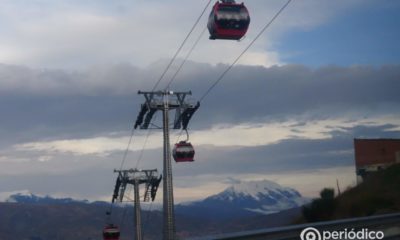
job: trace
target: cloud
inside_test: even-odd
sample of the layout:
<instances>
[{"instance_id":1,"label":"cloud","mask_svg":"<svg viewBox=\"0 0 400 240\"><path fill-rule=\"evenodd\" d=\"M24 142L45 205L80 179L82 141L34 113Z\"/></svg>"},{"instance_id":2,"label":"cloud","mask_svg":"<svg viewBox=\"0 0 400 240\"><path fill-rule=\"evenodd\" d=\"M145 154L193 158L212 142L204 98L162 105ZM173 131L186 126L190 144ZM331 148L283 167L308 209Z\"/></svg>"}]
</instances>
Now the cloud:
<instances>
[{"instance_id":1,"label":"cloud","mask_svg":"<svg viewBox=\"0 0 400 240\"><path fill-rule=\"evenodd\" d=\"M6 36L0 40L1 62L11 64L20 64L38 67L79 68L102 63L131 62L142 67L161 58L171 57L179 44L184 38L204 6L204 2L171 1L167 2L157 1L137 1L133 2L125 1L112 2L52 1L46 0L31 2L21 2L6 0L1 3L2 36ZM327 2L322 3L312 0L295 2L289 7L245 57L242 63L268 66L281 63L278 52L274 49L274 45L278 44L279 37L290 30L307 30L321 25L334 18L342 12L365 5L365 1ZM209 41L206 35L197 48L202 50L196 52L193 56L195 60L215 64L221 62L230 63L271 18L282 5L282 1L276 0L267 2L262 0L246 2L251 13L252 22L246 39L241 42L231 41ZM206 27L208 9L193 37L189 41L182 54L189 49L191 44L202 29ZM215 54L216 48L220 54Z\"/></svg>"},{"instance_id":2,"label":"cloud","mask_svg":"<svg viewBox=\"0 0 400 240\"><path fill-rule=\"evenodd\" d=\"M10 192L17 189L27 189L37 193L77 196L81 198L102 198L111 192L115 178L111 170L120 165L132 125L143 99L135 93L139 90L151 89L204 4L200 1L85 1L7 1L0 2L0 52L0 114L0 161L3 165L0 177L0 192ZM262 179L266 176L276 177L277 182L299 187L313 196L321 186L325 175L335 176L335 171L344 171L340 177L350 184L352 176L352 137L398 137L399 133L400 65L366 66L326 66L313 69L302 65L285 65L276 49L282 37L290 31L308 31L335 19L345 12L382 3L361 0L320 2L308 0L294 2L242 58L239 62L207 96L194 116L190 125L191 141L196 145L196 161L192 164L173 164L179 199L197 198L226 187L226 179ZM252 13L252 23L247 36L243 41L211 41L204 37L172 85L173 90L193 90L192 101L199 99L251 40L282 4L281 0L245 2ZM144 144L146 132L138 131L124 166L162 169L160 133L150 135L147 147L142 158L139 152ZM160 85L162 89L179 64L180 58ZM193 37L183 49L182 56L189 50ZM317 182L310 188L304 185L313 181ZM206 23L204 18L200 26L205 27ZM195 31L194 36L200 33L201 28ZM302 180L296 184L296 177ZM161 124L158 116L157 125Z\"/></svg>"},{"instance_id":3,"label":"cloud","mask_svg":"<svg viewBox=\"0 0 400 240\"><path fill-rule=\"evenodd\" d=\"M20 193L26 195L31 194L28 190L24 189L22 189L20 190L12 191L8 192L0 192L0 202L4 202L7 201L10 196L16 194Z\"/></svg>"},{"instance_id":4,"label":"cloud","mask_svg":"<svg viewBox=\"0 0 400 240\"><path fill-rule=\"evenodd\" d=\"M289 139L318 140L331 139L333 136L342 134L347 131L353 131L354 128L362 126L370 131L376 127L381 126L386 126L386 131L393 132L400 128L400 121L396 118L369 118L371 119L354 121L347 119L311 120L307 122L297 122L293 120L285 122L272 122L255 124L221 125L210 128L191 132L190 140L199 145L218 147L248 147L263 146L278 143ZM14 145L15 151L34 151L54 154L61 153L69 153L75 155L91 155L108 156L112 153L118 151L124 151L127 147L130 136L113 136L109 137L98 137L82 139L68 139L51 141L31 142ZM162 134L159 132L151 132L148 134L137 133L133 137L135 143L128 147L130 151L140 151L145 143L146 149L156 149L162 147ZM185 138L180 132L172 132L171 137L172 143L177 142ZM52 159L52 156L40 156L39 161L47 161Z\"/></svg>"},{"instance_id":5,"label":"cloud","mask_svg":"<svg viewBox=\"0 0 400 240\"><path fill-rule=\"evenodd\" d=\"M155 78L154 72L158 72L158 65L151 69L140 69L132 65L122 63L113 65L102 65L87 68L83 71L38 69L29 68L24 66L0 64L0 91L3 95L11 92L15 92L33 95L56 96L60 97L74 95L96 96L103 95L121 95L135 92L138 87L150 88L150 81Z\"/></svg>"},{"instance_id":6,"label":"cloud","mask_svg":"<svg viewBox=\"0 0 400 240\"><path fill-rule=\"evenodd\" d=\"M297 171L289 171L276 173L252 174L238 173L233 175L229 174L209 175L207 174L199 175L192 177L178 177L175 182L175 196L177 197L179 202L184 201L188 201L201 199L207 196L213 195L222 191L232 184L235 184L241 181L259 181L267 179L276 182L282 186L289 187L296 189L304 196L314 198L319 196L319 192L324 188L329 187L337 190L336 180L339 180L339 186L342 191L356 184L355 168L352 166L347 166L345 167L337 167L322 169L308 169ZM186 188L180 186L183 182L187 182Z\"/></svg>"},{"instance_id":7,"label":"cloud","mask_svg":"<svg viewBox=\"0 0 400 240\"><path fill-rule=\"evenodd\" d=\"M231 177L227 177L224 181L224 183L231 184L238 184L242 182L242 180Z\"/></svg>"},{"instance_id":8,"label":"cloud","mask_svg":"<svg viewBox=\"0 0 400 240\"><path fill-rule=\"evenodd\" d=\"M86 139L61 140L46 142L38 142L28 143L17 145L15 147L17 151L46 151L55 153L60 152L76 154L82 155L93 154L102 155L108 152L113 151L123 151L126 147L126 142L128 142L128 137L117 139L113 138L97 137L98 138ZM42 157L39 159L49 159L46 157Z\"/></svg>"},{"instance_id":9,"label":"cloud","mask_svg":"<svg viewBox=\"0 0 400 240\"><path fill-rule=\"evenodd\" d=\"M393 130L395 126L390 124L382 125L367 124L341 128L332 128L328 138L320 139L286 139L269 145L235 147L200 145L194 141L196 150L195 163L173 163L174 183L176 190L177 202L201 198L224 189L232 180L252 180L269 179L286 186L294 187L307 196L316 196L320 189L325 186L334 186L338 177L342 189L353 183L355 178L354 165L353 138L395 138L400 136L400 131ZM61 196L75 196L79 198L98 199L111 194L115 180L113 169L120 167L124 151L120 150L111 152L107 155L77 155L70 152L56 152L50 153L45 150L31 151L8 152L6 156L10 159L14 156L20 158L24 157L30 159L29 163L8 161L2 162L2 168L0 172L0 192L8 192L17 189L27 189L34 193L47 194L56 193ZM146 149L139 161L140 151L129 152L123 168L162 169L162 149ZM52 157L49 161L40 161L41 156ZM61 192L59 186L63 186Z\"/></svg>"},{"instance_id":10,"label":"cloud","mask_svg":"<svg viewBox=\"0 0 400 240\"><path fill-rule=\"evenodd\" d=\"M343 67L331 66L312 69L299 65L274 66L270 68L238 65L209 93L192 119L190 126L192 138L200 142L207 142L210 134L217 140L228 145L238 144L235 139L245 138L239 145L267 144L290 136L324 138L324 127L319 125L335 125L334 121L339 121L341 126L349 126L343 122L365 123L369 120L378 124L390 123L398 126L398 107L400 98L396 90L400 88L400 66L390 65L380 67L364 66ZM0 147L35 142L70 141L80 141L83 145L83 140L101 138L119 141L116 137L127 137L143 100L142 96L137 95L137 90L150 90L154 83L156 74L161 71L164 60L145 68L141 68L126 64L120 64L77 71L51 70L41 70L18 66L0 65L0 110L2 117ZM196 101L226 68L223 64L214 66L202 63L188 62L172 85L173 90L193 90L191 101ZM303 129L288 126L303 123ZM220 139L219 135L233 136L227 139ZM161 126L160 115L154 123ZM164 87L165 79L160 86ZM116 148L111 142L109 146Z\"/></svg>"}]
</instances>

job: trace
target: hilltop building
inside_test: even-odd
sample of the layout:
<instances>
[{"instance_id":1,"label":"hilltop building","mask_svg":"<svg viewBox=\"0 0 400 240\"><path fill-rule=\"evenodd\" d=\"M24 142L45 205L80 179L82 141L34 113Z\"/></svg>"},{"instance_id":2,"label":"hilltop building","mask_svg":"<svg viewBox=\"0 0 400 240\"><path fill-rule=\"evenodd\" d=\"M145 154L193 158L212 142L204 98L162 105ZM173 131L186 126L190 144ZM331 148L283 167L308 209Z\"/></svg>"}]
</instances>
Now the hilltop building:
<instances>
[{"instance_id":1,"label":"hilltop building","mask_svg":"<svg viewBox=\"0 0 400 240\"><path fill-rule=\"evenodd\" d=\"M396 163L400 163L400 139L354 139L355 161L356 165L357 183L361 182L363 178L372 172L378 171Z\"/></svg>"}]
</instances>

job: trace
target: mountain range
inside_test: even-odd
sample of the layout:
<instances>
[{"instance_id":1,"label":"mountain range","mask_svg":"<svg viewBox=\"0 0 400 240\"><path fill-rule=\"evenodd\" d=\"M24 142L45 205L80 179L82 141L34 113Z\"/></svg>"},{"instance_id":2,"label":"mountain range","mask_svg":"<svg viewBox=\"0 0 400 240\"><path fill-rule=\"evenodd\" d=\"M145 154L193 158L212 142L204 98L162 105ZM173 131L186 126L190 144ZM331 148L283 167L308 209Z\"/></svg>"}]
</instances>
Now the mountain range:
<instances>
[{"instance_id":1,"label":"mountain range","mask_svg":"<svg viewBox=\"0 0 400 240\"><path fill-rule=\"evenodd\" d=\"M219 193L198 201L182 203L175 206L177 231L179 236L183 238L197 236L223 233L235 231L241 231L280 226L289 224L301 214L301 206L310 200L303 197L294 189L283 187L273 182L265 180L263 181L237 182ZM99 233L105 222L104 214L109 208L109 202L90 202L86 200L75 200L71 198L53 198L49 196L39 196L29 193L20 193L9 196L5 203L0 203L0 223L6 230L0 228L0 232L9 231L14 237L16 232L21 235L15 236L14 240L22 239L55 240L69 239L68 236L74 238L73 232L87 232L79 239L99 239ZM150 212L142 210L142 216L144 224L144 231L148 235L147 239L159 239L162 227L162 212L156 209ZM119 219L126 215L126 219L133 219L133 210L130 206L115 208L113 219ZM120 239L129 239L132 235L132 224L123 224L119 221L115 221L117 225L121 225L122 232L128 232ZM4 239L0 235L0 240ZM63 234L59 233L62 229Z\"/></svg>"},{"instance_id":2,"label":"mountain range","mask_svg":"<svg viewBox=\"0 0 400 240\"><path fill-rule=\"evenodd\" d=\"M310 199L302 197L299 192L291 188L283 187L276 183L268 180L261 181L237 182L218 194L207 197L203 200L176 205L176 212L178 213L205 218L211 217L218 219L226 219L230 218L255 216L261 214L267 215L289 209L301 207L301 206L310 202Z\"/></svg>"},{"instance_id":3,"label":"mountain range","mask_svg":"<svg viewBox=\"0 0 400 240\"><path fill-rule=\"evenodd\" d=\"M37 204L70 204L79 203L86 204L99 205L103 205L107 206L111 204L110 203L102 201L97 201L89 202L91 201L85 199L83 200L79 200L71 198L58 198L52 197L48 195L44 196L36 195L32 193L28 192L24 192L26 193L15 193L11 195L7 198L6 197L5 202L10 203L16 203Z\"/></svg>"}]
</instances>

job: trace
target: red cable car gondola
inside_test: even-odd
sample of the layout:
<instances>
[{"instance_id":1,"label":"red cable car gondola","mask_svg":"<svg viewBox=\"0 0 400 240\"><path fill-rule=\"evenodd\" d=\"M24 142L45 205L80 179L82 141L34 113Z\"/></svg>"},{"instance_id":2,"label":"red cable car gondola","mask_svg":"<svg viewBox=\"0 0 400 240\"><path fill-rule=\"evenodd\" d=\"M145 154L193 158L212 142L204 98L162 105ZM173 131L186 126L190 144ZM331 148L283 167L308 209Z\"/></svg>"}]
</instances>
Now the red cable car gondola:
<instances>
[{"instance_id":1,"label":"red cable car gondola","mask_svg":"<svg viewBox=\"0 0 400 240\"><path fill-rule=\"evenodd\" d=\"M175 144L173 151L173 157L176 162L193 162L194 160L195 151L191 143L186 141L182 141L180 142Z\"/></svg>"},{"instance_id":2,"label":"red cable car gondola","mask_svg":"<svg viewBox=\"0 0 400 240\"><path fill-rule=\"evenodd\" d=\"M110 224L105 227L104 226L103 233L103 240L119 240L120 234L119 228L118 227L113 225L114 224Z\"/></svg>"},{"instance_id":3,"label":"red cable car gondola","mask_svg":"<svg viewBox=\"0 0 400 240\"><path fill-rule=\"evenodd\" d=\"M239 4L232 0L222 0L215 3L210 14L207 26L210 34L210 40L219 39L240 40L246 33L248 29L250 22L250 18L249 13L243 2Z\"/></svg>"}]
</instances>

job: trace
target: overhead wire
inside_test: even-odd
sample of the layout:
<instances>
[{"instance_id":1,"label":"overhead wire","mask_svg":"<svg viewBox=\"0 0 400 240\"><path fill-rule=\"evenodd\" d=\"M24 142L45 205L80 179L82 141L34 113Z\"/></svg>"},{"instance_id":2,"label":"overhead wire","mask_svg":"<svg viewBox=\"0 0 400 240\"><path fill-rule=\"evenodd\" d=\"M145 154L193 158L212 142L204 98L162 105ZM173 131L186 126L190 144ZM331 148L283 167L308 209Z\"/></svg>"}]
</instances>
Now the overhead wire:
<instances>
[{"instance_id":1,"label":"overhead wire","mask_svg":"<svg viewBox=\"0 0 400 240\"><path fill-rule=\"evenodd\" d=\"M173 57L170 61L162 74L155 84L152 89L153 92L157 87L166 74L185 44L188 39L198 24L201 18L204 14L208 7L212 1L213 0L209 0L208 2L202 11L200 15L196 20L194 24L177 50ZM185 62L186 62L193 50L197 45L201 37L204 33L205 29L203 31L198 38L181 64L178 69L170 80L167 86L167 88L168 88L182 68ZM133 127L132 132L130 138L128 142L128 145L125 152L124 151L123 159L120 166L121 171L126 160L127 155L129 151L130 144L131 144L134 132L134 128ZM136 169L138 166L143 156L144 151L151 131L149 129L146 135L146 137L138 159L136 163ZM126 210L125 210L123 215L122 222L123 223L124 222ZM110 210L110 215L111 213L113 204L112 203ZM152 205L151 203L150 207L150 209ZM148 216L147 219L149 218Z\"/></svg>"},{"instance_id":2,"label":"overhead wire","mask_svg":"<svg viewBox=\"0 0 400 240\"><path fill-rule=\"evenodd\" d=\"M255 42L277 18L290 3L293 0L288 0L278 12L274 16L262 29L256 36L240 54L206 91L201 97L199 101L203 101L205 97L209 94L233 67L247 51ZM198 24L201 18L204 14L210 4L212 0L209 0L205 7L199 16L181 44L170 61L162 74L153 87L152 90L153 92L158 86L182 49L188 39ZM196 40L194 44L190 50L187 54L175 73L171 78L166 86L165 90L167 90L175 79L178 74L186 62L203 35L206 29L204 29ZM124 153L122 161L120 166L120 170L122 170L124 163L125 163L134 134L134 129L133 127L128 143L128 145ZM143 156L143 153L147 143L150 134L150 130L148 130L143 147L140 154L137 162L136 167L138 166ZM124 211L122 222L123 224L125 217L126 211ZM179 139L182 133L182 130L177 138ZM152 205L151 203L150 208L151 210ZM148 215L146 221L149 217Z\"/></svg>"},{"instance_id":3,"label":"overhead wire","mask_svg":"<svg viewBox=\"0 0 400 240\"><path fill-rule=\"evenodd\" d=\"M200 15L195 22L195 23L190 30L177 50L162 74L154 86L152 90L153 91L155 90L171 66L182 49L188 39L198 24L201 18L204 14L210 4L212 0L209 0L208 2L202 11Z\"/></svg>"},{"instance_id":4,"label":"overhead wire","mask_svg":"<svg viewBox=\"0 0 400 240\"><path fill-rule=\"evenodd\" d=\"M289 4L293 0L288 0L278 12L274 16L262 29L257 35L250 43L233 62L220 76L202 96L200 99L200 103L211 91L224 77L240 59L254 43L277 18ZM205 34L206 27L200 34L180 65L177 69L174 74L170 79L168 83L165 88L165 90L169 89L171 85L180 71L199 42L202 36ZM170 67L182 48L184 44L204 13L211 1L207 5L187 36L183 42L174 56L169 63L167 67L153 88L153 92L158 85ZM151 209L153 205L153 202L151 202L149 209L147 213L146 219L143 225L146 225L149 220L150 216ZM177 141L178 141L184 131L180 131L179 136L178 134ZM147 142L147 135L145 143Z\"/></svg>"},{"instance_id":5,"label":"overhead wire","mask_svg":"<svg viewBox=\"0 0 400 240\"><path fill-rule=\"evenodd\" d=\"M131 131L130 138L129 138L127 146L124 152L123 158L121 163L120 166L119 170L122 170L124 164L126 160L128 152L129 152L130 146L132 142L135 130L134 126Z\"/></svg>"},{"instance_id":6,"label":"overhead wire","mask_svg":"<svg viewBox=\"0 0 400 240\"><path fill-rule=\"evenodd\" d=\"M166 68L154 86L152 90L153 91L154 91L161 81L173 63L186 42L198 24L200 20L209 6L212 1L213 0L209 0L208 2L197 19L189 32L178 49L173 57L170 61ZM167 90L176 78L176 77L183 67L192 53L195 48L198 44L205 32L206 28L204 28L188 52L178 68L177 69L174 74L170 79L164 90ZM142 159L143 153L144 150L150 133L150 129L149 129L140 155L136 166L138 166L141 159ZM146 220L143 224L143 228L148 222L150 218L150 214L153 204L153 202L151 202L149 209L147 212Z\"/></svg>"},{"instance_id":7,"label":"overhead wire","mask_svg":"<svg viewBox=\"0 0 400 240\"><path fill-rule=\"evenodd\" d=\"M130 146L132 142L135 131L134 126L131 131L131 132L126 149L125 149L122 160L120 166L119 171L121 171L126 160L128 152L129 152ZM111 220L111 216L114 204L113 201L110 206L110 208L108 214Z\"/></svg>"},{"instance_id":8,"label":"overhead wire","mask_svg":"<svg viewBox=\"0 0 400 240\"><path fill-rule=\"evenodd\" d=\"M247 51L254 43L265 31L277 18L290 3L293 0L288 0L280 9L274 16L261 30L256 36L248 45L239 55L229 66L217 79L206 91L202 96L199 101L202 102L202 101L213 89L224 77L233 67Z\"/></svg>"},{"instance_id":9,"label":"overhead wire","mask_svg":"<svg viewBox=\"0 0 400 240\"><path fill-rule=\"evenodd\" d=\"M168 90L178 74L181 70L184 65L185 64L195 48L198 44L199 42L202 38L207 28L204 28L197 38L196 40L180 65L177 69L173 76L172 76L170 80L165 88L165 90ZM175 142L177 143L179 140L183 132L183 130L181 130ZM151 206L150 204L150 210L151 208L152 204Z\"/></svg>"},{"instance_id":10,"label":"overhead wire","mask_svg":"<svg viewBox=\"0 0 400 240\"><path fill-rule=\"evenodd\" d=\"M194 24L176 52L175 54L158 80L155 84L152 89L152 91L154 91L161 81L182 49L184 45L198 24L201 18L204 14L208 7L212 1L213 0L209 0L208 2L202 11L200 15L196 20ZM167 86L169 87L169 86L173 81L194 49L197 45L200 39L203 35L205 31L205 29L204 29L186 56L184 61L183 61L178 69L170 80ZM133 136L134 132L135 129L133 127L131 134L128 144L123 156L123 159L120 166L120 170L122 169L126 159ZM146 144L145 143L144 146L140 155L139 159L141 159L142 153ZM148 138L149 134L147 134L145 142L146 143ZM137 163L136 166L138 165Z\"/></svg>"},{"instance_id":11,"label":"overhead wire","mask_svg":"<svg viewBox=\"0 0 400 240\"><path fill-rule=\"evenodd\" d=\"M146 147L151 131L151 129L148 129L144 142L144 143L141 150L137 160L135 168L137 169L143 157L144 153L144 151ZM156 119L157 115L155 115L154 117L154 121Z\"/></svg>"},{"instance_id":12,"label":"overhead wire","mask_svg":"<svg viewBox=\"0 0 400 240\"><path fill-rule=\"evenodd\" d=\"M126 216L128 210L127 206L129 204L126 204L125 206L124 204L123 211L123 212L120 224L121 228L122 229L124 225ZM132 192L133 188L134 187L129 185L128 188L128 192L127 196L128 195ZM123 197L126 198L126 195Z\"/></svg>"},{"instance_id":13,"label":"overhead wire","mask_svg":"<svg viewBox=\"0 0 400 240\"><path fill-rule=\"evenodd\" d=\"M153 91L155 90L173 63L185 44L188 39L200 21L205 12L213 0L209 0L204 8L198 17L190 30L179 47L162 74L158 80L153 87L152 90ZM166 87L165 90L167 90L174 80L186 62L203 35L206 29L206 27L200 34L191 48L180 65L177 70L171 78ZM137 163L136 166L138 166L140 161L142 158L144 149L145 149L150 132L150 129L149 129L142 149ZM158 115L155 115L155 119L156 117Z\"/></svg>"},{"instance_id":14,"label":"overhead wire","mask_svg":"<svg viewBox=\"0 0 400 240\"><path fill-rule=\"evenodd\" d=\"M175 142L178 142L184 130L182 129L179 133L177 137Z\"/></svg>"},{"instance_id":15,"label":"overhead wire","mask_svg":"<svg viewBox=\"0 0 400 240\"><path fill-rule=\"evenodd\" d=\"M208 28L204 28L189 51L188 52L184 59L179 66L174 74L171 78L166 87L165 90L169 89L170 86L175 79L178 74L181 70L184 65L187 61L190 56L195 48L198 44L207 29Z\"/></svg>"}]
</instances>

